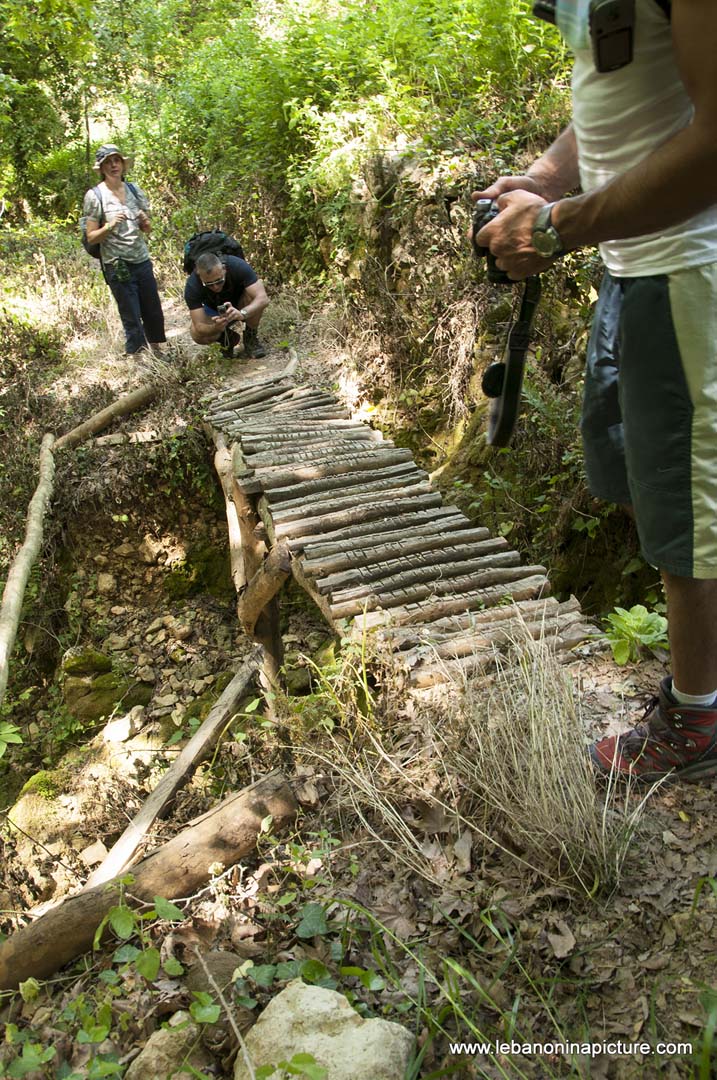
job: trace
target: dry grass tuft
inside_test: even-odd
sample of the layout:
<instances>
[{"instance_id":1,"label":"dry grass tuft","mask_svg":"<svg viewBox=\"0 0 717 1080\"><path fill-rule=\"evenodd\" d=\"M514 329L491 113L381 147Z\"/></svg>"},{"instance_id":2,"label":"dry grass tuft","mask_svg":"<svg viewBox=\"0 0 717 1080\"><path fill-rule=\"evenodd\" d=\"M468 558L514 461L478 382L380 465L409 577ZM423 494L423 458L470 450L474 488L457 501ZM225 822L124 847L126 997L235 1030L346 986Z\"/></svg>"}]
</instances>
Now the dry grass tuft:
<instances>
[{"instance_id":1,"label":"dry grass tuft","mask_svg":"<svg viewBox=\"0 0 717 1080\"><path fill-rule=\"evenodd\" d=\"M514 643L511 659L497 657L497 673L489 679L449 683L438 706L414 702L401 716L383 717L378 710L370 721L354 714L350 741L334 738L330 750L317 754L339 779L337 790L339 808L354 816L388 853L434 884L445 882L446 866L452 864L453 844L469 830L474 859L499 854L532 881L538 879L591 898L616 888L650 791L637 801L628 788L599 785L588 759L586 736L568 677L544 642L531 640L527 635ZM432 835L437 835L442 853L438 861Z\"/></svg>"},{"instance_id":2,"label":"dry grass tuft","mask_svg":"<svg viewBox=\"0 0 717 1080\"><path fill-rule=\"evenodd\" d=\"M446 772L460 776L466 816L491 834L499 836L504 847L546 879L568 885L589 896L615 889L649 793L636 803L629 790L610 784L603 788L596 778L587 753L585 730L579 716L579 705L567 675L545 643L527 637L516 644L516 657L510 663L499 657L496 676L488 689L466 682L461 710L446 718L443 756Z\"/></svg>"}]
</instances>

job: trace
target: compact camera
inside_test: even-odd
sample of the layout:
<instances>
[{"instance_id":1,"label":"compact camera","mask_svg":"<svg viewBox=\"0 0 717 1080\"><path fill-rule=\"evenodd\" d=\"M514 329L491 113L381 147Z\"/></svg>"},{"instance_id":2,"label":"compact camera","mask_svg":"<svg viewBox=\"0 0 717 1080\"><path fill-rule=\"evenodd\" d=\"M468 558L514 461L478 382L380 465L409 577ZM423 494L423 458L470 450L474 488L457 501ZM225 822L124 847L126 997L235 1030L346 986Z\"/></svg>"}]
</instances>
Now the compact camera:
<instances>
[{"instance_id":1,"label":"compact camera","mask_svg":"<svg viewBox=\"0 0 717 1080\"><path fill-rule=\"evenodd\" d=\"M230 302L226 302L219 305L217 309L219 314L223 316L227 314L231 306Z\"/></svg>"},{"instance_id":2,"label":"compact camera","mask_svg":"<svg viewBox=\"0 0 717 1080\"><path fill-rule=\"evenodd\" d=\"M488 248L480 247L475 240L479 231L493 220L499 212L497 204L494 200L486 199L479 199L475 205L472 227L472 241L474 253L477 258L486 258L488 280L494 284L509 285L515 284L509 277L506 272L498 268L495 257Z\"/></svg>"},{"instance_id":3,"label":"compact camera","mask_svg":"<svg viewBox=\"0 0 717 1080\"><path fill-rule=\"evenodd\" d=\"M617 70L628 65L633 59L635 18L635 0L589 0L589 28L593 59L598 73L605 73ZM532 10L535 17L552 24L556 24L556 0L536 0Z\"/></svg>"}]
</instances>

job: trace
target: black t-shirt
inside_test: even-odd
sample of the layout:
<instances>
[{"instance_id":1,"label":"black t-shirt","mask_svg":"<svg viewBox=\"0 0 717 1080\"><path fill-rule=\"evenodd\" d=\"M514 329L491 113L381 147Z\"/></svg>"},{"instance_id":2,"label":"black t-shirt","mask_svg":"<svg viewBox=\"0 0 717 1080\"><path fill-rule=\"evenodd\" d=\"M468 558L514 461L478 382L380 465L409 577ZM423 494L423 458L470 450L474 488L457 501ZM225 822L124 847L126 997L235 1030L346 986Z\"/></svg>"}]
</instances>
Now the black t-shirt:
<instances>
[{"instance_id":1,"label":"black t-shirt","mask_svg":"<svg viewBox=\"0 0 717 1080\"><path fill-rule=\"evenodd\" d=\"M185 285L184 298L189 310L202 308L206 305L217 311L219 304L230 302L235 308L239 307L245 289L259 280L257 275L249 264L244 260L234 256L227 255L221 257L226 269L226 279L221 291L205 288L195 270L190 274Z\"/></svg>"}]
</instances>

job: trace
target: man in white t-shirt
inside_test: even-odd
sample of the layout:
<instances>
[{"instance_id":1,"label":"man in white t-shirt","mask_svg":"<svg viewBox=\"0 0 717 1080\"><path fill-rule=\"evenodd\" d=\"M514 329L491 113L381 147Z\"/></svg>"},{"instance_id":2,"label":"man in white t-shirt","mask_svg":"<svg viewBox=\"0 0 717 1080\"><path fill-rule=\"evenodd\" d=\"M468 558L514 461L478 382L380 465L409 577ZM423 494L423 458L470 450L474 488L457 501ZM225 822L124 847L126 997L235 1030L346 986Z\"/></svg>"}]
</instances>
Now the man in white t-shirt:
<instances>
[{"instance_id":1,"label":"man in white t-shirt","mask_svg":"<svg viewBox=\"0 0 717 1080\"><path fill-rule=\"evenodd\" d=\"M477 242L494 253L498 266L516 280L544 271L564 252L598 243L606 272L595 313L588 353L582 428L588 482L594 495L632 508L645 558L661 570L667 598L672 676L664 679L642 722L622 736L601 739L590 748L593 762L601 773L615 772L649 782L664 777L694 779L717 771L717 83L713 68L717 37L717 5L711 0L673 0L671 7L660 0L636 0L621 7L632 26L599 42L594 0L556 0L557 22L575 57L573 73L573 122L523 176L501 178L474 197L497 199L500 213L478 233ZM563 197L580 184L582 195ZM605 58L614 69L598 71Z\"/></svg>"}]
</instances>

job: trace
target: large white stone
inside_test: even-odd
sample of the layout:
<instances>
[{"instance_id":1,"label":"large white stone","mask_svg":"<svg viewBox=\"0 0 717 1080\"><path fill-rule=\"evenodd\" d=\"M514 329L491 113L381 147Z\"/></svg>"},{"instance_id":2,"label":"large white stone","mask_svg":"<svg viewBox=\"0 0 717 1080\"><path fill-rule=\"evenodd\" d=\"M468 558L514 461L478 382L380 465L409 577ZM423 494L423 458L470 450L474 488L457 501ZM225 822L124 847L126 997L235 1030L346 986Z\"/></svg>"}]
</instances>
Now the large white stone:
<instances>
[{"instance_id":1,"label":"large white stone","mask_svg":"<svg viewBox=\"0 0 717 1080\"><path fill-rule=\"evenodd\" d=\"M328 1080L396 1080L404 1076L413 1046L413 1035L400 1025L381 1019L364 1019L357 1014L342 995L332 990L304 984L296 979L271 1001L244 1039L255 1067L291 1059L295 1053L309 1053L328 1070ZM249 1080L250 1075L240 1050L235 1067L235 1080Z\"/></svg>"}]
</instances>

